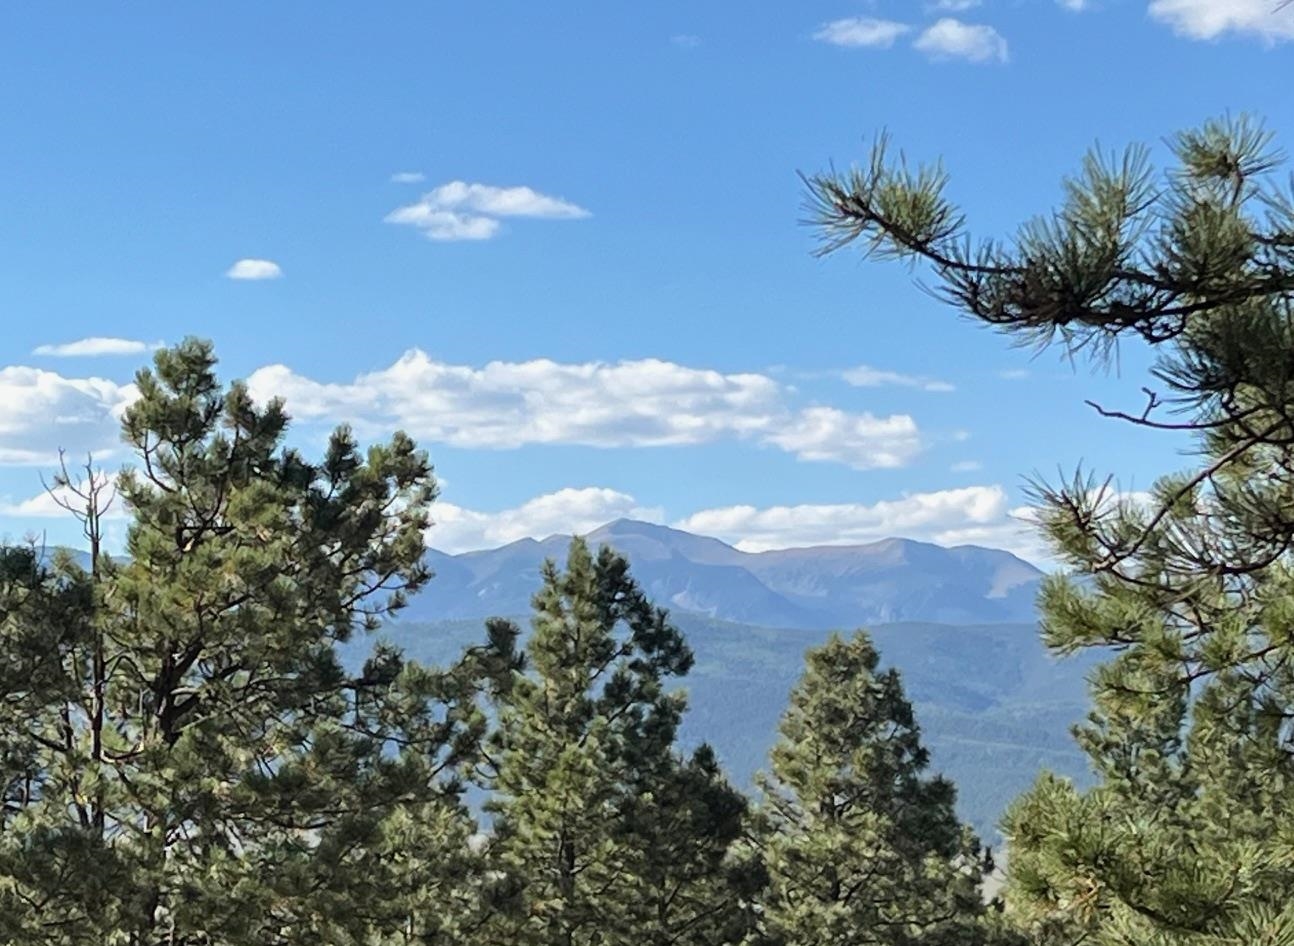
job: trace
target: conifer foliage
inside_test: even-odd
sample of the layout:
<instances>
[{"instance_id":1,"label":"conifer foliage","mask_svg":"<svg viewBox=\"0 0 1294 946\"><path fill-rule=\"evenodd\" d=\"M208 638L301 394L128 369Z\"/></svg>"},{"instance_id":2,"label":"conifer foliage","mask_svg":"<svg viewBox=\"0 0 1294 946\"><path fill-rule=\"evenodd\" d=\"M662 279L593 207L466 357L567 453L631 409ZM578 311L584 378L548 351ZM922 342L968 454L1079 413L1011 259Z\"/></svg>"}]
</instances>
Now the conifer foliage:
<instances>
[{"instance_id":1,"label":"conifer foliage","mask_svg":"<svg viewBox=\"0 0 1294 946\"><path fill-rule=\"evenodd\" d=\"M490 860L513 899L499 910L492 935L502 942L556 946L580 944L698 944L732 942L740 923L736 887L729 884L725 855L742 828L746 801L723 781L711 752L703 747L689 760L681 759L673 745L686 700L666 685L691 667L692 653L663 611L653 607L629 575L627 561L604 547L596 556L578 539L573 542L564 572L549 562L535 604L533 630L525 649L530 672L519 675L498 702L499 725L489 748L497 766L489 782L493 793L487 807L495 816Z\"/></svg>"},{"instance_id":2,"label":"conifer foliage","mask_svg":"<svg viewBox=\"0 0 1294 946\"><path fill-rule=\"evenodd\" d=\"M1151 345L1157 356L1154 384L1138 408L1092 407L1118 421L1193 439L1198 459L1192 468L1160 479L1147 496L1128 496L1081 471L1069 483L1036 488L1043 527L1070 574L1049 578L1040 597L1045 640L1060 653L1095 647L1114 651L1093 681L1094 711L1077 734L1101 781L1088 793L1047 775L1010 812L1008 910L1038 942L1175 946L1294 943L1294 739L1294 513L1294 192L1273 174L1283 161L1268 133L1248 119L1209 122L1172 139L1176 167L1156 175L1144 149L1131 149L1121 161L1093 154L1067 186L1061 209L1022 228L1014 241L973 243L965 234L961 214L944 195L946 176L939 168L910 169L888 158L883 140L865 169L807 178L811 204L828 251L859 240L871 253L929 263L948 298L972 316L1031 344L1061 343L1071 357L1087 351L1102 359L1127 339Z\"/></svg>"},{"instance_id":3,"label":"conifer foliage","mask_svg":"<svg viewBox=\"0 0 1294 946\"><path fill-rule=\"evenodd\" d=\"M396 608L426 581L422 537L436 485L426 457L402 434L362 455L347 430L336 431L318 463L282 446L287 419L277 401L257 408L241 384L219 385L209 345L191 341L157 354L154 369L138 373L139 398L126 412L122 428L135 462L118 484L132 517L124 562L98 555L88 574L61 559L48 568L33 549L8 549L0 566L0 943L47 944L227 944L424 942L446 914L422 907L452 901L465 880L464 840L472 829L454 777L483 725L475 702L479 676L468 664L444 674L408 664L390 650L377 651L358 675L343 670L334 645ZM84 521L93 533L98 513L90 509Z\"/></svg>"},{"instance_id":4,"label":"conifer foliage","mask_svg":"<svg viewBox=\"0 0 1294 946\"><path fill-rule=\"evenodd\" d=\"M946 779L924 774L929 760L896 670L878 671L879 656L868 637L860 632L848 641L837 636L807 654L805 674L794 689L763 786L765 798L757 835L768 882L758 901L762 942L789 946L873 944L877 946L956 946L986 942L981 885L984 869L992 867L968 828L960 824L953 809L955 790Z\"/></svg>"}]
</instances>

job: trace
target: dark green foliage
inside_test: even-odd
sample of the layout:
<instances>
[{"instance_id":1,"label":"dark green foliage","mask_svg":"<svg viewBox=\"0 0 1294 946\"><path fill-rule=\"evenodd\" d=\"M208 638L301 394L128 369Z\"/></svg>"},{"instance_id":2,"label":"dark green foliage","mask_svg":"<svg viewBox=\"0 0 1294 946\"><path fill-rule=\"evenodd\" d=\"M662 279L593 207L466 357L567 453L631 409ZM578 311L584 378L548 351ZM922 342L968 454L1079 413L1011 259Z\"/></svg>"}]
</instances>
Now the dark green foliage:
<instances>
[{"instance_id":1,"label":"dark green foliage","mask_svg":"<svg viewBox=\"0 0 1294 946\"><path fill-rule=\"evenodd\" d=\"M685 699L666 690L667 681L688 671L693 656L663 611L653 608L630 577L626 561L604 547L595 559L581 540L574 541L564 573L548 562L535 603L534 629L524 649L532 672L518 676L499 696L499 725L489 751L495 763L487 809L495 815L495 831L488 850L502 902L489 935L501 942L521 944L645 944L733 942L740 932L740 912L726 866L727 849L740 833L746 803L724 781L707 749L684 762L673 747Z\"/></svg>"},{"instance_id":2,"label":"dark green foliage","mask_svg":"<svg viewBox=\"0 0 1294 946\"><path fill-rule=\"evenodd\" d=\"M758 844L769 881L758 901L762 939L787 946L972 944L986 941L980 885L987 864L972 833L954 816L954 788L945 778L925 776L928 757L896 671L877 672L879 658L868 637L861 632L849 641L836 637L808 653L806 673L793 692L772 757L771 775L765 779Z\"/></svg>"},{"instance_id":3,"label":"dark green foliage","mask_svg":"<svg viewBox=\"0 0 1294 946\"><path fill-rule=\"evenodd\" d=\"M869 169L807 181L829 248L861 238L874 252L930 262L949 297L973 316L1034 344L1059 339L1071 354L1088 347L1101 356L1129 336L1155 346L1157 390L1141 410L1101 412L1151 430L1187 431L1199 450L1195 468L1159 480L1147 497L1127 497L1081 472L1068 484L1037 487L1043 526L1059 558L1083 579L1057 575L1044 582L1041 598L1045 639L1058 653L1113 647L1119 652L1092 680L1095 710L1077 737L1101 776L1097 788L1084 792L1045 776L1008 816L1010 913L1041 942L1166 946L1294 943L1293 743L1289 721L1294 717L1294 356L1294 197L1270 173L1281 163L1266 132L1244 119L1212 122L1171 141L1179 166L1161 177L1152 174L1145 152L1134 150L1122 162L1089 157L1059 212L1023 228L1014 243L972 245L943 193L941 172L909 173L877 151Z\"/></svg>"},{"instance_id":4,"label":"dark green foliage","mask_svg":"<svg viewBox=\"0 0 1294 946\"><path fill-rule=\"evenodd\" d=\"M422 535L435 486L426 457L402 434L362 455L345 429L333 435L322 463L312 463L281 445L287 421L278 403L256 408L241 385L219 386L209 346L192 341L157 354L155 369L137 375L141 398L125 413L123 433L137 463L118 483L133 515L125 564L97 555L89 575L64 560L45 570L28 550L6 550L0 560L0 775L5 804L0 829L0 942L31 944L224 944L430 942L455 938L441 921L466 885L471 820L460 802L456 771L470 759L485 723L475 700L487 668L470 656L448 673L408 664L394 650L377 651L358 675L344 672L334 646L398 606L425 581ZM97 550L93 508L85 521Z\"/></svg>"}]
</instances>

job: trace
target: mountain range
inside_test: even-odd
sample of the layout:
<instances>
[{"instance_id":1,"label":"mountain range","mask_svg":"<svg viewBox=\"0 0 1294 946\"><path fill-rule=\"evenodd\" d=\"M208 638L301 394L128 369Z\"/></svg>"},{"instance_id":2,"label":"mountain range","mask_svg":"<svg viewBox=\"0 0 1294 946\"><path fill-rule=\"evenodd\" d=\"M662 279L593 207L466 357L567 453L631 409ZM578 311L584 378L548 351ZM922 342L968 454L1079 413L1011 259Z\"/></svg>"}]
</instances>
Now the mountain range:
<instances>
[{"instance_id":1,"label":"mountain range","mask_svg":"<svg viewBox=\"0 0 1294 946\"><path fill-rule=\"evenodd\" d=\"M791 688L802 672L805 649L823 644L832 630L869 629L887 665L900 669L935 767L958 785L959 811L987 840L1000 840L997 824L1007 804L1027 788L1044 767L1086 785L1089 767L1068 731L1087 711L1086 677L1099 654L1058 660L1048 653L1039 638L1034 600L1043 572L1008 552L973 546L948 548L901 538L863 545L816 547L749 553L714 539L644 522L619 519L584 536L593 548L607 543L630 560L633 575L657 604L668 608L696 655L696 665L683 682L690 702L680 735L684 745L711 742L730 777L748 788L765 763ZM545 558L563 562L571 538L560 534L540 541L525 539L494 549L453 555L427 552L435 577L381 633L413 657L441 665L482 638L485 616L511 617L525 629ZM354 641L353 661L371 645Z\"/></svg>"},{"instance_id":2,"label":"mountain range","mask_svg":"<svg viewBox=\"0 0 1294 946\"><path fill-rule=\"evenodd\" d=\"M889 539L864 545L808 547L752 553L739 550L719 540L641 521L619 520L596 529L585 537L594 548L606 543L630 559L635 577L656 603L671 610L757 626L813 629L907 622L954 624L1032 622L1040 570L1008 552L968 545L950 548L904 539ZM452 555L432 550L426 558L436 577L405 611L404 620L445 620L525 613L540 581L540 569L545 559L564 560L570 537L559 534L540 541L528 538L494 549Z\"/></svg>"},{"instance_id":3,"label":"mountain range","mask_svg":"<svg viewBox=\"0 0 1294 946\"><path fill-rule=\"evenodd\" d=\"M749 788L765 763L791 688L802 672L805 649L823 644L831 630L869 629L886 665L900 669L936 769L958 785L959 811L988 840L999 841L998 823L1004 808L1046 768L1086 785L1090 778L1086 761L1068 731L1088 710L1085 678L1100 654L1056 660L1039 640L1034 600L1043 572L1008 552L973 546L948 548L899 538L855 546L829 546L749 553L714 539L644 522L618 520L585 535L591 546L610 545L630 559L633 574L656 603L668 608L697 656L694 668L682 682L690 701L680 736L684 745L711 742L732 780ZM560 535L541 540L526 539L494 549L453 555L431 550L426 555L435 577L380 633L416 659L443 665L483 638L484 617L512 617L525 629L545 558L563 562L571 537ZM373 642L361 635L343 647L347 664L360 664Z\"/></svg>"}]
</instances>

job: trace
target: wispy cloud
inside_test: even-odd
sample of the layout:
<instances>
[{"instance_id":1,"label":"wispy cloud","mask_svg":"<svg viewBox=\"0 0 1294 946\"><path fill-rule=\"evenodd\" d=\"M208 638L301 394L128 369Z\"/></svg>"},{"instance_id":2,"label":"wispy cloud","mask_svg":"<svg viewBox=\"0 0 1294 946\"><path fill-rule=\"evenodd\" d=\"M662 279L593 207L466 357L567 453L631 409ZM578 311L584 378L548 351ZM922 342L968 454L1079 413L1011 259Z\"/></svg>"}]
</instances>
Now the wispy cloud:
<instances>
[{"instance_id":1,"label":"wispy cloud","mask_svg":"<svg viewBox=\"0 0 1294 946\"><path fill-rule=\"evenodd\" d=\"M674 524L679 529L721 538L744 550L753 552L792 547L863 544L893 537L911 538L946 545L973 544L1010 550L1030 561L1041 561L1046 555L1031 521L1031 511L1025 507L1011 508L1006 492L1000 485L967 487L906 495L900 498L872 503L809 504L762 507L739 505L698 511Z\"/></svg>"},{"instance_id":2,"label":"wispy cloud","mask_svg":"<svg viewBox=\"0 0 1294 946\"><path fill-rule=\"evenodd\" d=\"M345 419L374 432L399 426L419 438L465 448L508 449L537 444L594 446L603 448L693 445L736 440L782 449L805 461L842 463L861 470L900 467L912 461L923 447L917 423L907 414L880 416L798 404L794 389L759 373L723 373L655 359L609 362L560 363L544 359L522 362L492 362L480 367L442 363L414 349L388 368L362 375L347 383L320 382L298 374L282 364L256 370L247 382L258 401L283 395L292 414L300 419Z\"/></svg>"},{"instance_id":3,"label":"wispy cloud","mask_svg":"<svg viewBox=\"0 0 1294 946\"><path fill-rule=\"evenodd\" d=\"M413 226L421 230L427 238L439 241L486 240L498 235L502 218L579 219L592 216L586 209L563 199L543 194L527 186L504 187L459 181L453 181L442 185L427 193L417 202L397 208L386 216L386 222Z\"/></svg>"},{"instance_id":4,"label":"wispy cloud","mask_svg":"<svg viewBox=\"0 0 1294 946\"><path fill-rule=\"evenodd\" d=\"M969 24L952 17L945 17L924 29L914 43L914 48L936 59L955 58L977 63L997 61L1004 62L1008 60L1008 43L991 25Z\"/></svg>"},{"instance_id":5,"label":"wispy cloud","mask_svg":"<svg viewBox=\"0 0 1294 946\"><path fill-rule=\"evenodd\" d=\"M851 17L836 20L826 23L812 35L814 39L836 46L847 47L889 48L896 40L911 30L909 25L896 21L866 17Z\"/></svg>"},{"instance_id":6,"label":"wispy cloud","mask_svg":"<svg viewBox=\"0 0 1294 946\"><path fill-rule=\"evenodd\" d=\"M700 46L702 42L702 38L694 34L682 33L684 34L676 34L670 37L671 44L677 47L688 49L692 49Z\"/></svg>"},{"instance_id":7,"label":"wispy cloud","mask_svg":"<svg viewBox=\"0 0 1294 946\"><path fill-rule=\"evenodd\" d=\"M252 395L259 403L281 395L301 425L349 422L364 436L381 436L398 426L419 439L467 449L508 450L534 445L646 448L734 442L783 451L805 461L839 463L860 470L901 467L913 461L925 447L917 422L905 412L883 415L805 403L794 387L761 372L727 373L660 360L561 363L544 359L473 366L436 361L420 350L411 350L390 366L341 383L315 380L280 364L263 367L247 378ZM97 377L70 377L30 366L0 367L0 465L49 465L64 447L74 456L108 453L119 447L121 414L138 395L135 386Z\"/></svg>"},{"instance_id":8,"label":"wispy cloud","mask_svg":"<svg viewBox=\"0 0 1294 946\"><path fill-rule=\"evenodd\" d=\"M981 5L982 0L938 0L932 5L932 9L945 12L961 12L975 8ZM1074 0L1062 0L1062 2L1074 2ZM1077 2L1082 2L1082 0L1077 0Z\"/></svg>"},{"instance_id":9,"label":"wispy cloud","mask_svg":"<svg viewBox=\"0 0 1294 946\"><path fill-rule=\"evenodd\" d=\"M916 376L874 368L865 365L861 365L843 373L843 378L848 384L858 387L900 386L914 388L933 393L943 393L955 391L955 386L948 382L921 376Z\"/></svg>"},{"instance_id":10,"label":"wispy cloud","mask_svg":"<svg viewBox=\"0 0 1294 946\"><path fill-rule=\"evenodd\" d=\"M444 242L489 240L497 234L501 225L497 219L487 217L462 214L450 211L434 210L420 204L394 211L386 218L386 222L414 225L420 229L428 239Z\"/></svg>"},{"instance_id":11,"label":"wispy cloud","mask_svg":"<svg viewBox=\"0 0 1294 946\"><path fill-rule=\"evenodd\" d=\"M966 472L973 472L981 470L983 465L980 461L974 460L964 460L953 463L950 468L951 472L961 473Z\"/></svg>"},{"instance_id":12,"label":"wispy cloud","mask_svg":"<svg viewBox=\"0 0 1294 946\"><path fill-rule=\"evenodd\" d=\"M255 281L275 279L282 277L282 269L276 262L264 259L248 258L238 259L224 274L230 279L242 281Z\"/></svg>"},{"instance_id":13,"label":"wispy cloud","mask_svg":"<svg viewBox=\"0 0 1294 946\"><path fill-rule=\"evenodd\" d=\"M800 547L853 545L900 537L946 545L971 544L1007 549L1031 561L1045 561L1046 552L1028 507L1012 507L1003 488L995 484L910 494L873 503L804 504L761 507L738 505L703 509L669 523L677 529L716 537L751 552ZM427 534L428 546L452 553L495 547L524 538L542 539L555 534L582 534L620 517L660 523L667 521L662 509L642 503L632 495L610 488L582 487L556 490L502 511L479 511L442 501L432 505L433 524Z\"/></svg>"},{"instance_id":14,"label":"wispy cloud","mask_svg":"<svg viewBox=\"0 0 1294 946\"><path fill-rule=\"evenodd\" d=\"M1253 36L1269 42L1294 40L1294 5L1280 3L1276 0L1153 0L1148 7L1151 17L1166 24L1178 34L1194 39L1209 40L1230 33Z\"/></svg>"},{"instance_id":15,"label":"wispy cloud","mask_svg":"<svg viewBox=\"0 0 1294 946\"><path fill-rule=\"evenodd\" d=\"M33 354L41 356L58 357L90 357L136 355L162 348L162 342L147 343L143 341L111 337L89 337L66 343L40 345L33 350Z\"/></svg>"},{"instance_id":16,"label":"wispy cloud","mask_svg":"<svg viewBox=\"0 0 1294 946\"><path fill-rule=\"evenodd\" d=\"M390 178L391 183L404 184L412 184L425 182L426 177L422 172L410 171L393 173Z\"/></svg>"},{"instance_id":17,"label":"wispy cloud","mask_svg":"<svg viewBox=\"0 0 1294 946\"><path fill-rule=\"evenodd\" d=\"M1091 0L1057 0L1057 3L1064 8L1073 12L1082 12L1091 8Z\"/></svg>"}]
</instances>

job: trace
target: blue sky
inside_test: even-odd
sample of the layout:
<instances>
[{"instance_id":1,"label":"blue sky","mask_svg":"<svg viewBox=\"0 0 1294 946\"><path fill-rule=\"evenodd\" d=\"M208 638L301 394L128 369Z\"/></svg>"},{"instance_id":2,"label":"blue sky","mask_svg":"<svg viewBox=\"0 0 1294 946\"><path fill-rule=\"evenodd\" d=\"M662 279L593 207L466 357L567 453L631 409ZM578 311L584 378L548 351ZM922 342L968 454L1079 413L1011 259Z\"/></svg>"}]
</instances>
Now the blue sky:
<instances>
[{"instance_id":1,"label":"blue sky","mask_svg":"<svg viewBox=\"0 0 1294 946\"><path fill-rule=\"evenodd\" d=\"M991 0L924 4L859 0L766 4L654 2L650 4L419 3L9 4L0 14L0 470L0 534L74 541L76 529L39 498L56 447L121 466L114 419L151 344L192 334L214 339L226 377L249 377L258 393L284 393L306 447L342 420L375 438L403 426L430 450L445 487L432 544L456 550L589 527L622 514L653 518L758 548L902 536L1039 550L1013 519L1024 474L1087 463L1134 488L1183 463L1180 443L1097 419L1083 399L1139 408L1147 355L1129 346L1118 375L1071 369L1054 353L1035 358L928 297L903 266L813 256L796 173L859 161L884 127L913 159L943 158L975 232L995 236L1054 204L1061 180L1091 144L1151 143L1223 112L1254 111L1289 145L1294 10L1274 11L1275 0Z\"/></svg>"}]
</instances>

